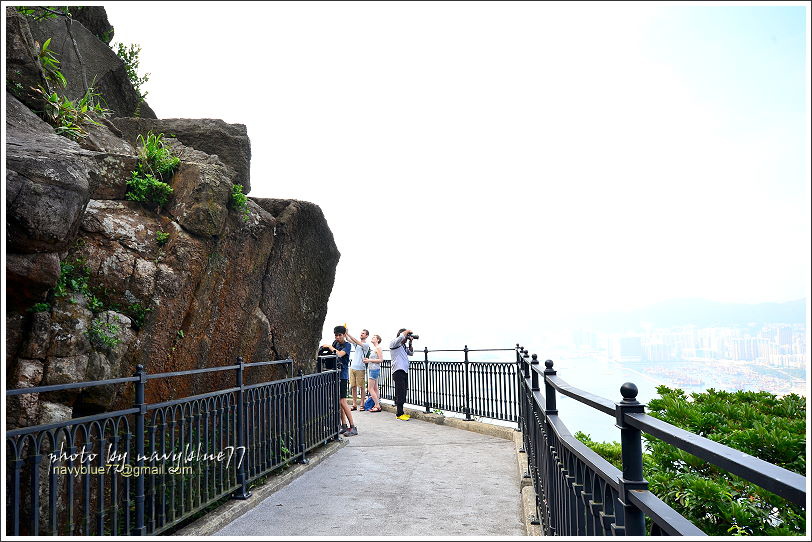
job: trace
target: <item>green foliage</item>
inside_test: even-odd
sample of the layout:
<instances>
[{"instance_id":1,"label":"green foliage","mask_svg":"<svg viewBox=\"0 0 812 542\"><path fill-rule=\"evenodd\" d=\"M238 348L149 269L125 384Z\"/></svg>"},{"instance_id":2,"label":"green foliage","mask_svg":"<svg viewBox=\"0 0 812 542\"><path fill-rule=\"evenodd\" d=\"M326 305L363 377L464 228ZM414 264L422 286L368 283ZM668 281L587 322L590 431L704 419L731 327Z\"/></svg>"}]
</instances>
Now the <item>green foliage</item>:
<instances>
[{"instance_id":1,"label":"green foliage","mask_svg":"<svg viewBox=\"0 0 812 542\"><path fill-rule=\"evenodd\" d=\"M44 119L55 128L55 132L75 140L82 139L88 135L86 128L88 124L101 125L92 117L96 116L107 117L110 111L101 105L100 96L91 85L82 97L75 101L59 95L55 92L49 92L41 86L33 90L44 98L45 108L41 114Z\"/></svg>"},{"instance_id":2,"label":"green foliage","mask_svg":"<svg viewBox=\"0 0 812 542\"><path fill-rule=\"evenodd\" d=\"M180 163L180 159L172 154L171 148L166 145L163 139L164 135L162 133L156 134L149 132L145 138L143 135L138 135L137 140L139 144L137 172L142 175L150 174L161 180L165 180L176 170Z\"/></svg>"},{"instance_id":3,"label":"green foliage","mask_svg":"<svg viewBox=\"0 0 812 542\"><path fill-rule=\"evenodd\" d=\"M243 186L240 184L232 184L231 202L231 206L242 214L242 219L247 222L251 214L250 213L247 203L248 201L247 197L243 192Z\"/></svg>"},{"instance_id":4,"label":"green foliage","mask_svg":"<svg viewBox=\"0 0 812 542\"><path fill-rule=\"evenodd\" d=\"M104 310L104 305L92 291L89 285L90 273L90 269L82 258L78 258L72 261L67 260L60 263L60 276L53 290L53 295L57 298L66 297L72 293L80 294L84 296L87 304L87 308L94 312L99 312Z\"/></svg>"},{"instance_id":5,"label":"green foliage","mask_svg":"<svg viewBox=\"0 0 812 542\"><path fill-rule=\"evenodd\" d=\"M169 241L170 235L169 233L161 231L156 232L156 241L159 246L163 246L164 245Z\"/></svg>"},{"instance_id":6,"label":"green foliage","mask_svg":"<svg viewBox=\"0 0 812 542\"><path fill-rule=\"evenodd\" d=\"M47 80L53 83L61 85L63 88L67 87L67 82L64 76L58 68L60 61L56 59L55 52L48 47L51 41L50 37L42 45L40 48L37 41L38 49L39 47L38 57L44 70L45 76Z\"/></svg>"},{"instance_id":7,"label":"green foliage","mask_svg":"<svg viewBox=\"0 0 812 542\"><path fill-rule=\"evenodd\" d=\"M71 13L68 6L37 6L27 7L19 6L15 9L22 14L38 21L53 18L60 16L65 16L70 17Z\"/></svg>"},{"instance_id":8,"label":"green foliage","mask_svg":"<svg viewBox=\"0 0 812 542\"><path fill-rule=\"evenodd\" d=\"M129 317L130 317L136 328L139 329L143 327L147 314L153 309L144 307L139 303L132 303L125 309L124 313Z\"/></svg>"},{"instance_id":9,"label":"green foliage","mask_svg":"<svg viewBox=\"0 0 812 542\"><path fill-rule=\"evenodd\" d=\"M138 160L136 168L127 184L129 190L126 195L127 199L138 202L165 205L174 191L163 179L169 178L180 163L180 159L172 155L171 149L163 142L163 134L154 134L150 131L146 137L138 135L137 140L139 144L138 153Z\"/></svg>"},{"instance_id":10,"label":"green foliage","mask_svg":"<svg viewBox=\"0 0 812 542\"><path fill-rule=\"evenodd\" d=\"M104 322L99 319L94 319L91 323L90 327L86 333L91 343L95 346L101 348L110 349L118 345L122 340L118 338L118 334L121 330L120 326L116 324L108 322Z\"/></svg>"},{"instance_id":11,"label":"green foliage","mask_svg":"<svg viewBox=\"0 0 812 542\"><path fill-rule=\"evenodd\" d=\"M35 304L27 310L30 312L35 313L42 312L46 312L50 311L51 307L49 303L41 302Z\"/></svg>"},{"instance_id":12,"label":"green foliage","mask_svg":"<svg viewBox=\"0 0 812 542\"><path fill-rule=\"evenodd\" d=\"M137 75L140 62L139 56L141 51L141 46L137 44L132 44L128 47L122 43L117 43L116 53L121 58L124 63L127 75L134 88L139 98L138 104L136 107L136 113L140 111L140 106L147 96L148 92L142 92L141 87L149 80L150 74L147 73L142 76ZM133 116L140 116L138 113Z\"/></svg>"},{"instance_id":13,"label":"green foliage","mask_svg":"<svg viewBox=\"0 0 812 542\"><path fill-rule=\"evenodd\" d=\"M149 173L144 176L139 176L138 172L134 171L130 179L127 183L128 191L126 194L128 200L145 203L156 203L160 205L166 204L174 190L168 184L158 180Z\"/></svg>"},{"instance_id":14,"label":"green foliage","mask_svg":"<svg viewBox=\"0 0 812 542\"><path fill-rule=\"evenodd\" d=\"M184 338L185 334L183 330L178 330L177 333L178 338Z\"/></svg>"},{"instance_id":15,"label":"green foliage","mask_svg":"<svg viewBox=\"0 0 812 542\"><path fill-rule=\"evenodd\" d=\"M648 480L650 490L709 535L727 536L731 535L780 536L805 534L805 510L763 489L653 437L645 435L648 453L644 454L644 477ZM656 389L661 396L648 404L649 414L676 426L803 475L806 471L806 399L794 394L778 397L767 392L729 392L710 390L688 396L681 390L661 386ZM616 443L595 443L582 433L576 433L576 437L620 469L620 445Z\"/></svg>"}]
</instances>

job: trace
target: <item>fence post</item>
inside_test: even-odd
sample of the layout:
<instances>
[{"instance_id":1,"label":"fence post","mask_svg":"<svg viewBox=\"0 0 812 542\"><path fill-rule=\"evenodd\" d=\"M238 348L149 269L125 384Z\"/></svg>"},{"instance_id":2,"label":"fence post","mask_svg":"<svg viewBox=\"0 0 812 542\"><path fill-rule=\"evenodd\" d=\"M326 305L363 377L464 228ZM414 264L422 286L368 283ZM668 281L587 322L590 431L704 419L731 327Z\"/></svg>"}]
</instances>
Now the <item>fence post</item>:
<instances>
[{"instance_id":1,"label":"fence post","mask_svg":"<svg viewBox=\"0 0 812 542\"><path fill-rule=\"evenodd\" d=\"M245 428L245 416L244 379L244 362L242 357L237 358L238 365L236 372L236 387L238 387L237 418L237 448L243 450L243 457L247 456ZM243 500L247 499L252 494L248 491L247 482L247 476L245 470L245 461L239 461L237 465L237 481L240 486L232 495L232 498Z\"/></svg>"},{"instance_id":2,"label":"fence post","mask_svg":"<svg viewBox=\"0 0 812 542\"><path fill-rule=\"evenodd\" d=\"M623 398L620 402L616 403L616 425L621 431L622 476L619 480L620 489L618 497L623 509L625 535L632 536L645 536L645 518L644 513L631 503L628 496L631 490L648 490L648 483L643 477L643 465L641 431L627 424L625 415L629 413L643 413L645 406L637 401L638 388L634 383L626 382L621 386L620 391Z\"/></svg>"},{"instance_id":3,"label":"fence post","mask_svg":"<svg viewBox=\"0 0 812 542\"><path fill-rule=\"evenodd\" d=\"M517 342L515 347L516 353L516 394L518 420L516 431L520 432L524 432L524 402L522 394L522 375L520 346ZM525 453L525 451L522 439L522 445L519 451L521 453Z\"/></svg>"},{"instance_id":4,"label":"fence post","mask_svg":"<svg viewBox=\"0 0 812 542\"><path fill-rule=\"evenodd\" d=\"M469 363L468 354L469 350L467 345L465 345L464 350L464 362L465 384L465 409L466 421L471 421L470 406L470 399L469 368Z\"/></svg>"},{"instance_id":5,"label":"fence post","mask_svg":"<svg viewBox=\"0 0 812 542\"><path fill-rule=\"evenodd\" d=\"M537 367L539 363L537 354L532 354L531 369L530 368L531 376L532 391L540 391L538 373Z\"/></svg>"},{"instance_id":6,"label":"fence post","mask_svg":"<svg viewBox=\"0 0 812 542\"><path fill-rule=\"evenodd\" d=\"M424 390L424 400L425 412L428 413L430 412L429 385L430 380L429 377L429 369L428 350L427 345L424 349L424 371L425 375L424 382L425 383Z\"/></svg>"},{"instance_id":7,"label":"fence post","mask_svg":"<svg viewBox=\"0 0 812 542\"><path fill-rule=\"evenodd\" d=\"M310 462L306 457L305 449L306 445L304 437L304 417L306 397L304 391L305 382L303 372L300 368L299 373L298 400L299 405L298 412L298 438L299 452L301 453L300 464L307 464Z\"/></svg>"},{"instance_id":8,"label":"fence post","mask_svg":"<svg viewBox=\"0 0 812 542\"><path fill-rule=\"evenodd\" d=\"M547 382L545 378L545 414L558 414L556 400L555 388ZM545 361L545 368L544 373L545 377L556 375L557 373L553 368L553 361L549 359Z\"/></svg>"},{"instance_id":9,"label":"fence post","mask_svg":"<svg viewBox=\"0 0 812 542\"><path fill-rule=\"evenodd\" d=\"M144 366L139 364L136 368L135 375L139 380L135 382L135 398L134 407L139 409L135 419L135 455L137 470L143 472L145 456L145 438L144 440L146 411L145 396L145 388L147 376ZM135 522L132 535L137 536L146 536L145 513L145 479L144 475L135 477Z\"/></svg>"}]
</instances>

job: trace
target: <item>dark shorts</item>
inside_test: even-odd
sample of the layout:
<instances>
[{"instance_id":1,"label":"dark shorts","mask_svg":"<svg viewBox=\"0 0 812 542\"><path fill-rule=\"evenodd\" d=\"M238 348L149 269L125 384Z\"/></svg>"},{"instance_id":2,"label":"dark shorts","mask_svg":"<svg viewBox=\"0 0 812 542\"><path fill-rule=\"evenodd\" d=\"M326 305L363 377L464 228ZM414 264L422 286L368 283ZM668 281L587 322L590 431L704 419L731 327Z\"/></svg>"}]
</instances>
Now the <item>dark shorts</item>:
<instances>
[{"instance_id":1,"label":"dark shorts","mask_svg":"<svg viewBox=\"0 0 812 542\"><path fill-rule=\"evenodd\" d=\"M340 380L339 400L340 399L346 398L348 396L349 384L349 380L341 379Z\"/></svg>"}]
</instances>

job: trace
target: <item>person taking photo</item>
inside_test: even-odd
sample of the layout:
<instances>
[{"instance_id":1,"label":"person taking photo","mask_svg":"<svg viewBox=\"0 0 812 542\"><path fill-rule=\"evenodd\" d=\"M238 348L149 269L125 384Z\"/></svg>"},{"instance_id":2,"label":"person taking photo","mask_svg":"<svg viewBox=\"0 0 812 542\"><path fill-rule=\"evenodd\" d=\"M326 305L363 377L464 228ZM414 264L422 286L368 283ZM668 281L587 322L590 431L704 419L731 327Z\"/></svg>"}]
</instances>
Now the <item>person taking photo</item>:
<instances>
[{"instance_id":1,"label":"person taking photo","mask_svg":"<svg viewBox=\"0 0 812 542\"><path fill-rule=\"evenodd\" d=\"M408 386L409 356L414 354L412 343L413 338L411 329L401 328L398 332L397 337L390 343L390 347L392 376L395 386L396 418L407 422L411 417L405 413L403 405L406 401L406 397Z\"/></svg>"}]
</instances>

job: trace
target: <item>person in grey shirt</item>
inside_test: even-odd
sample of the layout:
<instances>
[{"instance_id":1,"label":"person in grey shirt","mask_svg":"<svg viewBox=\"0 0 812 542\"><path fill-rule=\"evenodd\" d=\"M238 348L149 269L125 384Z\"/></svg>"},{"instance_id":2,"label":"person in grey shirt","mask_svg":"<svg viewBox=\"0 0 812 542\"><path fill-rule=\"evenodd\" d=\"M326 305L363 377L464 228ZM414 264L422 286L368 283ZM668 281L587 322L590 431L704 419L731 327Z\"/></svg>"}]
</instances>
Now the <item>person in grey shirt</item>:
<instances>
[{"instance_id":1,"label":"person in grey shirt","mask_svg":"<svg viewBox=\"0 0 812 542\"><path fill-rule=\"evenodd\" d=\"M408 378L409 360L408 356L413 355L412 336L411 330L402 327L398 332L397 337L390 344L391 364L392 376L395 386L395 401L397 409L396 418L405 421L410 419L410 416L404 413L404 406L408 387Z\"/></svg>"}]
</instances>

